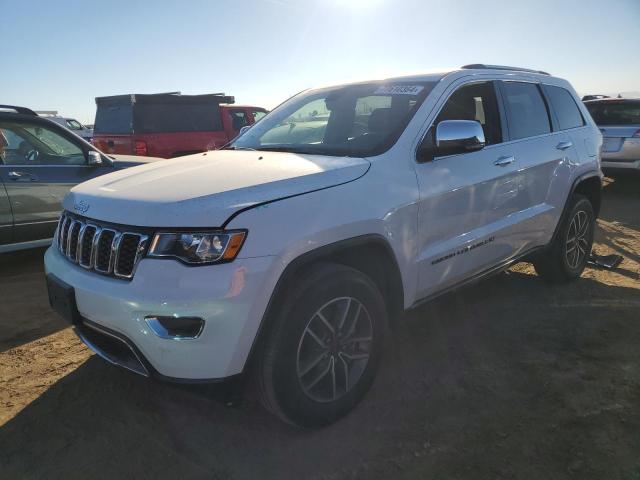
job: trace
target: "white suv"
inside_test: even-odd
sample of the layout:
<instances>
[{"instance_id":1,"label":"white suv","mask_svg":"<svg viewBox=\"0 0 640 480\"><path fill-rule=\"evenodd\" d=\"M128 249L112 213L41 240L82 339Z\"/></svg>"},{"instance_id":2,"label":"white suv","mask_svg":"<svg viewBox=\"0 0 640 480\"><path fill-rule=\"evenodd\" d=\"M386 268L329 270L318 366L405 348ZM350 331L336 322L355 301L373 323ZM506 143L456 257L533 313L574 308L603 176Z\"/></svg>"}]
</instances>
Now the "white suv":
<instances>
[{"instance_id":1,"label":"white suv","mask_svg":"<svg viewBox=\"0 0 640 480\"><path fill-rule=\"evenodd\" d=\"M216 381L251 371L267 407L286 421L307 427L330 423L354 407L370 387L380 362L388 326L404 311L444 292L525 259L533 262L542 278L561 283L580 277L590 252L601 193L600 133L569 83L541 72L509 67L474 65L450 72L365 82L312 90L298 94L267 115L227 149L137 167L96 178L73 188L66 198L55 242L46 254L46 269L52 307L72 322L86 344L107 360L144 375L179 381Z\"/></svg>"}]
</instances>

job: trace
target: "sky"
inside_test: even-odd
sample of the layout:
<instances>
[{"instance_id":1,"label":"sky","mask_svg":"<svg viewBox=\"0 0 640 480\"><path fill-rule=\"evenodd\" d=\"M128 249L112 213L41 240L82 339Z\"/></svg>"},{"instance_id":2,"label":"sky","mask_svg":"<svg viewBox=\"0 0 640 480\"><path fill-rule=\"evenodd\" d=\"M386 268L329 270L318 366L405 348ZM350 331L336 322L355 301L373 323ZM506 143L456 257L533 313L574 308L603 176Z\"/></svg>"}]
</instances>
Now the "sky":
<instances>
[{"instance_id":1,"label":"sky","mask_svg":"<svg viewBox=\"0 0 640 480\"><path fill-rule=\"evenodd\" d=\"M569 80L580 94L597 93L640 92L640 0L167 0L114 0L95 2L88 0L0 0L0 104L22 105L37 110L55 110L86 123L93 123L96 96L174 91L190 94L221 92L236 96L236 102L272 108L304 88L421 72L444 71L470 63L504 64L544 70Z\"/></svg>"}]
</instances>

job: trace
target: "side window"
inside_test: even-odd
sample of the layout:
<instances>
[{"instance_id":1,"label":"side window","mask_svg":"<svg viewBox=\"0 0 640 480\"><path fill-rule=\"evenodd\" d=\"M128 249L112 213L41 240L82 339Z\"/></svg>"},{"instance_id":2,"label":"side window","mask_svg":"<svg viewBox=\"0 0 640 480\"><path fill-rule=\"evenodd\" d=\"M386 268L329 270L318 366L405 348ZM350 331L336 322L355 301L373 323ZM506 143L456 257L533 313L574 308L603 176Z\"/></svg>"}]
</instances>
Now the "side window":
<instances>
[{"instance_id":1,"label":"side window","mask_svg":"<svg viewBox=\"0 0 640 480\"><path fill-rule=\"evenodd\" d=\"M86 163L84 152L79 146L49 128L40 125L20 122L0 122L0 129L8 140L8 144L3 155L3 164L10 165L82 165Z\"/></svg>"},{"instance_id":2,"label":"side window","mask_svg":"<svg viewBox=\"0 0 640 480\"><path fill-rule=\"evenodd\" d=\"M250 124L249 123L245 110L230 110L229 113L231 118L232 124L232 128L235 130L239 130L243 127Z\"/></svg>"},{"instance_id":3,"label":"side window","mask_svg":"<svg viewBox=\"0 0 640 480\"><path fill-rule=\"evenodd\" d=\"M266 115L266 112L261 110L253 110L252 113L254 117L254 122L258 122L261 119Z\"/></svg>"},{"instance_id":4,"label":"side window","mask_svg":"<svg viewBox=\"0 0 640 480\"><path fill-rule=\"evenodd\" d=\"M515 140L540 135L551 132L551 127L548 112L538 86L532 83L514 82L503 82L504 101L508 118L510 138Z\"/></svg>"},{"instance_id":5,"label":"side window","mask_svg":"<svg viewBox=\"0 0 640 480\"><path fill-rule=\"evenodd\" d=\"M584 120L579 110L573 97L570 92L563 88L549 85L545 85L544 87L553 109L558 119L560 129L563 130L579 127L585 125Z\"/></svg>"},{"instance_id":6,"label":"side window","mask_svg":"<svg viewBox=\"0 0 640 480\"><path fill-rule=\"evenodd\" d=\"M486 143L489 145L502 142L502 136L500 119L494 87L492 82L481 82L462 86L451 95L440 112L436 120L436 124L444 120L477 120L482 126L484 131Z\"/></svg>"}]
</instances>

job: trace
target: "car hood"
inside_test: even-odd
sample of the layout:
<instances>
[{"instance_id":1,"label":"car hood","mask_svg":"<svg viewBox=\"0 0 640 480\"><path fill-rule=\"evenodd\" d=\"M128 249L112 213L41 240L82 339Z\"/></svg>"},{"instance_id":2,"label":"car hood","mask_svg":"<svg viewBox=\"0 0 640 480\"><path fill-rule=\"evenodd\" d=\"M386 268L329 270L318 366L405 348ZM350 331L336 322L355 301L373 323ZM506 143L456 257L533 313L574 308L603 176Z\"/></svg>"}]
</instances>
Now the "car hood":
<instances>
[{"instance_id":1,"label":"car hood","mask_svg":"<svg viewBox=\"0 0 640 480\"><path fill-rule=\"evenodd\" d=\"M137 166L95 178L74 187L64 199L64 209L98 220L127 225L154 227L221 227L231 215L240 210L256 205L342 184L359 178L368 171L370 164L366 159L349 157L334 157L275 152L243 151L226 150L205 153Z\"/></svg>"},{"instance_id":2,"label":"car hood","mask_svg":"<svg viewBox=\"0 0 640 480\"><path fill-rule=\"evenodd\" d=\"M156 161L165 160L164 158L154 157L141 156L127 155L115 155L108 155L114 161L114 165L117 169L126 168L143 164L151 163Z\"/></svg>"}]
</instances>

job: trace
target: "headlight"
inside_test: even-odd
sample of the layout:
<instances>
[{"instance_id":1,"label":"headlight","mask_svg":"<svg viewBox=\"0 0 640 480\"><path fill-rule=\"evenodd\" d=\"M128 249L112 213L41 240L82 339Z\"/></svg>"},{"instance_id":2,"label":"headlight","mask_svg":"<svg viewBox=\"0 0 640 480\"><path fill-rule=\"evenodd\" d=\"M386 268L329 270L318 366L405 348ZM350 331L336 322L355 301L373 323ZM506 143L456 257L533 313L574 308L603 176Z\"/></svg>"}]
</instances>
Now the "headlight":
<instances>
[{"instance_id":1,"label":"headlight","mask_svg":"<svg viewBox=\"0 0 640 480\"><path fill-rule=\"evenodd\" d=\"M159 233L155 235L148 253L149 257L172 257L189 264L207 264L232 261L237 255L241 248L246 236L246 231L234 231L230 232L191 232Z\"/></svg>"}]
</instances>

